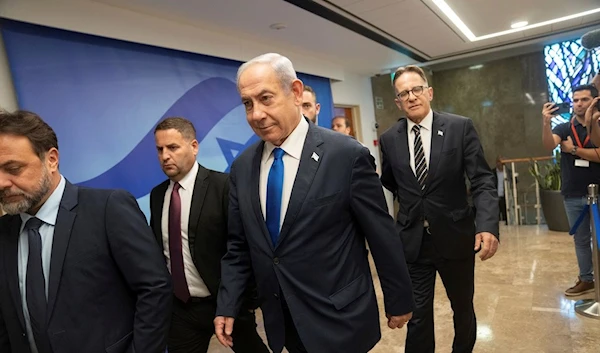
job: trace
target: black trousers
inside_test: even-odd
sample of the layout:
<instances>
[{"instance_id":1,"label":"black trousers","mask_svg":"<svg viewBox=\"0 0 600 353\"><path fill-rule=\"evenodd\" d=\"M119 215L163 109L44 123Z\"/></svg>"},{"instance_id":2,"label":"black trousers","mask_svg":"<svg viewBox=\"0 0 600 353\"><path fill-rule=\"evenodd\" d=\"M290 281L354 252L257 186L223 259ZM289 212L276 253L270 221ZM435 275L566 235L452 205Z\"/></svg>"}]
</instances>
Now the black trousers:
<instances>
[{"instance_id":1,"label":"black trousers","mask_svg":"<svg viewBox=\"0 0 600 353\"><path fill-rule=\"evenodd\" d=\"M507 219L506 204L506 200L504 196L500 196L502 197L499 197L499 204L500 216L500 220L506 221L505 222L506 225L507 223Z\"/></svg>"},{"instance_id":2,"label":"black trousers","mask_svg":"<svg viewBox=\"0 0 600 353\"><path fill-rule=\"evenodd\" d=\"M211 297L203 299L194 298L189 302L185 304L174 297L173 311L169 336L168 341L168 353L206 353L208 349L210 341L215 331L213 321L215 317L216 309L216 299ZM233 340L233 351L237 353L269 353L269 351L258 334L256 330L255 314L243 309L235 320L233 332L232 336Z\"/></svg>"},{"instance_id":3,"label":"black trousers","mask_svg":"<svg viewBox=\"0 0 600 353\"><path fill-rule=\"evenodd\" d=\"M286 302L282 299L282 306L284 318L285 332L285 347L289 353L305 353L307 352L300 338L296 328L294 324Z\"/></svg>"},{"instance_id":4,"label":"black trousers","mask_svg":"<svg viewBox=\"0 0 600 353\"><path fill-rule=\"evenodd\" d=\"M408 324L408 329L405 353L433 353L435 349L434 324L434 314L433 309L436 275L436 271L440 274L454 313L454 321L455 335L453 343L453 353L463 353L472 352L476 339L476 319L473 305L474 283L474 264L475 256L458 260L451 260L443 259L436 250L431 236L425 231L418 259L415 263L409 263L408 267L413 287L416 304L416 308L411 319Z\"/></svg>"}]
</instances>

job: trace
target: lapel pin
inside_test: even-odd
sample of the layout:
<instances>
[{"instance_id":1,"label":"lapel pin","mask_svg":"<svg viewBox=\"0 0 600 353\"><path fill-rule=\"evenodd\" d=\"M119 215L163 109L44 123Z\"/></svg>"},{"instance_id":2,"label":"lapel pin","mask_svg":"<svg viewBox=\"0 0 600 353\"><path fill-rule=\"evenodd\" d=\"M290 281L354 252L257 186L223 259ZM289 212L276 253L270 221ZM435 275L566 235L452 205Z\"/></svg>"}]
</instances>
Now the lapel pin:
<instances>
[{"instance_id":1,"label":"lapel pin","mask_svg":"<svg viewBox=\"0 0 600 353\"><path fill-rule=\"evenodd\" d=\"M443 136L444 135L443 131L439 130L437 132L438 136Z\"/></svg>"},{"instance_id":2,"label":"lapel pin","mask_svg":"<svg viewBox=\"0 0 600 353\"><path fill-rule=\"evenodd\" d=\"M312 159L318 162L319 158L319 157L314 151L311 157Z\"/></svg>"}]
</instances>

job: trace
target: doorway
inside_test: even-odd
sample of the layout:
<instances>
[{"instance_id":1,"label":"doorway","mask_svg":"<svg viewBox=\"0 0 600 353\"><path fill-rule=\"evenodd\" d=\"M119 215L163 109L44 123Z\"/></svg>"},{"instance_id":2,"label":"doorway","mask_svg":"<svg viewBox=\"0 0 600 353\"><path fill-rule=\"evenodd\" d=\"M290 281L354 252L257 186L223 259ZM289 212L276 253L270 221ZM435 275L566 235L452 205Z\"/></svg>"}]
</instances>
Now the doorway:
<instances>
[{"instance_id":1,"label":"doorway","mask_svg":"<svg viewBox=\"0 0 600 353\"><path fill-rule=\"evenodd\" d=\"M350 124L351 131L350 135L360 142L365 143L362 139L362 131L361 127L359 105L352 105L334 104L334 114L333 118L340 117L345 117Z\"/></svg>"}]
</instances>

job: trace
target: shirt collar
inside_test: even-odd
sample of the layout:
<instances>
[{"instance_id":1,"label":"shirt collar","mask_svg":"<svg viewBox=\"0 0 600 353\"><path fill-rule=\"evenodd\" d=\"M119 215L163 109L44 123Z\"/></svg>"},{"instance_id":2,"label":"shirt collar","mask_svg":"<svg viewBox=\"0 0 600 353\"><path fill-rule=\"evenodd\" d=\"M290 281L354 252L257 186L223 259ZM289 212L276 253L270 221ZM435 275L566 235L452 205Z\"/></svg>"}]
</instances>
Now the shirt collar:
<instances>
[{"instance_id":1,"label":"shirt collar","mask_svg":"<svg viewBox=\"0 0 600 353\"><path fill-rule=\"evenodd\" d=\"M573 115L572 120L573 125L577 127L579 125L583 126L583 124L581 124L579 120L574 116Z\"/></svg>"},{"instance_id":2,"label":"shirt collar","mask_svg":"<svg viewBox=\"0 0 600 353\"><path fill-rule=\"evenodd\" d=\"M58 185L47 200L43 204L36 214L35 217L39 219L46 224L53 226L55 226L58 213L60 207L60 203L65 189L66 183L65 178L61 175L60 181ZM26 213L21 213L20 215L22 222L22 229L27 221L34 216Z\"/></svg>"},{"instance_id":3,"label":"shirt collar","mask_svg":"<svg viewBox=\"0 0 600 353\"><path fill-rule=\"evenodd\" d=\"M198 163L194 161L194 164L192 168L179 182L181 188L187 191L193 189L199 168ZM170 186L172 187L174 185L174 181L170 180Z\"/></svg>"},{"instance_id":4,"label":"shirt collar","mask_svg":"<svg viewBox=\"0 0 600 353\"><path fill-rule=\"evenodd\" d=\"M433 117L433 111L431 108L428 113L424 119L423 119L419 125L423 128L429 131L433 130L432 129ZM407 118L408 126L408 131L412 131L413 126L417 125L411 120Z\"/></svg>"},{"instance_id":5,"label":"shirt collar","mask_svg":"<svg viewBox=\"0 0 600 353\"><path fill-rule=\"evenodd\" d=\"M290 135L286 139L281 146L276 146L269 142L265 142L263 156L267 157L263 159L266 162L276 147L279 147L284 150L285 153L295 159L300 160L304 143L309 129L309 125L305 118L301 116L299 123Z\"/></svg>"}]
</instances>

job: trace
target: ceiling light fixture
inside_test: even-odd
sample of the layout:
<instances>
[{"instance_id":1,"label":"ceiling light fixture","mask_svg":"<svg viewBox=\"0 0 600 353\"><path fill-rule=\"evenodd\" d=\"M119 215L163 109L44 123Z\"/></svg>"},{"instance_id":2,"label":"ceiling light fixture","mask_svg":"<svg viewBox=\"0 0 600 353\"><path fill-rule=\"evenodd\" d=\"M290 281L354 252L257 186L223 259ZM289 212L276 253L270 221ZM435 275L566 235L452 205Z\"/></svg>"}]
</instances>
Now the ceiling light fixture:
<instances>
[{"instance_id":1,"label":"ceiling light fixture","mask_svg":"<svg viewBox=\"0 0 600 353\"><path fill-rule=\"evenodd\" d=\"M474 65L469 67L469 69L473 70L477 70L483 68L484 65L482 64L477 64L479 65Z\"/></svg>"},{"instance_id":2,"label":"ceiling light fixture","mask_svg":"<svg viewBox=\"0 0 600 353\"><path fill-rule=\"evenodd\" d=\"M515 29L524 27L528 25L528 21L516 21L518 22L514 22L511 24L511 28Z\"/></svg>"},{"instance_id":3,"label":"ceiling light fixture","mask_svg":"<svg viewBox=\"0 0 600 353\"><path fill-rule=\"evenodd\" d=\"M274 23L269 26L270 29L277 30L281 30L287 28L287 25L286 25L282 23Z\"/></svg>"},{"instance_id":4,"label":"ceiling light fixture","mask_svg":"<svg viewBox=\"0 0 600 353\"><path fill-rule=\"evenodd\" d=\"M475 36L471 30L466 25L444 0L431 0L471 42L480 41L526 30L536 28L577 18L597 13L600 13L600 7L586 11L545 21L510 29L481 36Z\"/></svg>"}]
</instances>

